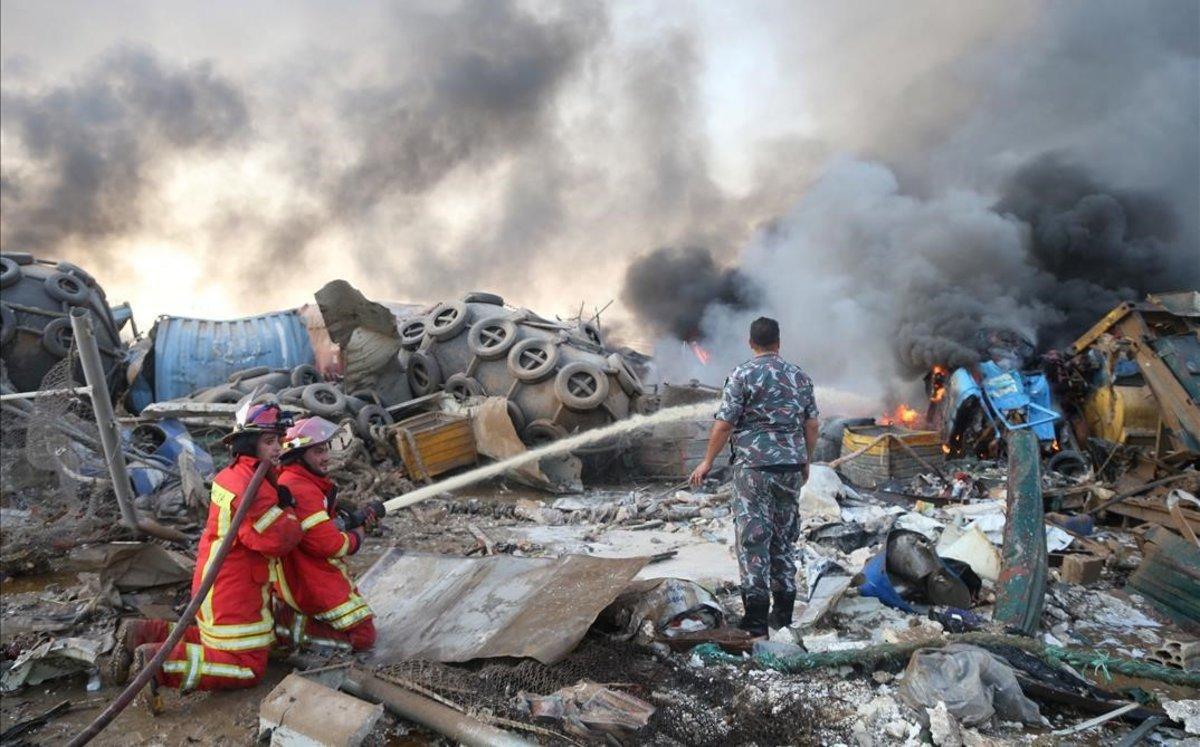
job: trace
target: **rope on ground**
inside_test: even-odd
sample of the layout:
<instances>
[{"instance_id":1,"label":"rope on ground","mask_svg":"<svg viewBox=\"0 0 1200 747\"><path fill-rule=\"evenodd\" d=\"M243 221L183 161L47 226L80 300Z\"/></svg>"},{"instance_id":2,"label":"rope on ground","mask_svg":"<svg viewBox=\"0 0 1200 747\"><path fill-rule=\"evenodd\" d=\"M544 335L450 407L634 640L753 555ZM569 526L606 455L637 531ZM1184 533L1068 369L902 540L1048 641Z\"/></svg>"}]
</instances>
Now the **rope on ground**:
<instances>
[{"instance_id":1,"label":"rope on ground","mask_svg":"<svg viewBox=\"0 0 1200 747\"><path fill-rule=\"evenodd\" d=\"M1200 687L1200 673L1185 671L1147 662L1113 656L1094 649L1072 649L1044 644L1035 640L1018 636L976 632L941 637L901 644L881 644L855 649L821 652L802 652L787 657L764 653L748 658L727 653L715 644L705 643L692 650L705 664L754 664L764 668L789 673L794 673L822 668L851 665L874 667L886 662L901 664L917 650L924 648L937 648L953 643L967 643L984 646L993 645L1014 646L1035 655L1054 666L1070 665L1107 674L1112 672L1184 686Z\"/></svg>"}]
</instances>

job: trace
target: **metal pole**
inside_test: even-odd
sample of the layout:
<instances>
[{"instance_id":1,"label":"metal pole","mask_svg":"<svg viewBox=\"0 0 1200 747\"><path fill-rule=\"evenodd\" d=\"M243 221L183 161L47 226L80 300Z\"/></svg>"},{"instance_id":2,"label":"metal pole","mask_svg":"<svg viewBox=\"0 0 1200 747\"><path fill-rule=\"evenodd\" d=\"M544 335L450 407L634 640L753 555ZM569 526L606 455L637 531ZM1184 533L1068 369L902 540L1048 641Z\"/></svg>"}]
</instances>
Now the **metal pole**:
<instances>
[{"instance_id":1,"label":"metal pole","mask_svg":"<svg viewBox=\"0 0 1200 747\"><path fill-rule=\"evenodd\" d=\"M91 398L102 448L112 480L123 522L135 532L140 532L133 501L133 495L121 445L119 427L115 418L100 353L94 336L91 315L87 310L76 307L70 312L75 344L78 349L86 383L91 388Z\"/></svg>"},{"instance_id":2,"label":"metal pole","mask_svg":"<svg viewBox=\"0 0 1200 747\"><path fill-rule=\"evenodd\" d=\"M0 395L0 402L4 402L12 400L18 400L35 399L42 396L76 395L91 394L91 389L88 385L83 387L54 389L48 390L40 390L29 392L24 392L8 393Z\"/></svg>"}]
</instances>

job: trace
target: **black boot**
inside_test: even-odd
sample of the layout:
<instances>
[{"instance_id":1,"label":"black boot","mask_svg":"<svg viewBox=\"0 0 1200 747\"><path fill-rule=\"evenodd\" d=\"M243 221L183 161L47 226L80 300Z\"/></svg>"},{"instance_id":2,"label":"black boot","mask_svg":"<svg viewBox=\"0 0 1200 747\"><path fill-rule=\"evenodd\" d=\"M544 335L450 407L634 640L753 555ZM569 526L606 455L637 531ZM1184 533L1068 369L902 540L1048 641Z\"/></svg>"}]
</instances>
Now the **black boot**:
<instances>
[{"instance_id":1,"label":"black boot","mask_svg":"<svg viewBox=\"0 0 1200 747\"><path fill-rule=\"evenodd\" d=\"M795 591L791 592L775 592L773 596L773 606L769 618L769 624L772 629L780 629L791 625L793 618L793 612L795 601Z\"/></svg>"},{"instance_id":2,"label":"black boot","mask_svg":"<svg viewBox=\"0 0 1200 747\"><path fill-rule=\"evenodd\" d=\"M770 598L765 595L747 595L744 591L742 595L745 613L738 627L756 637L767 636L768 632L767 620L770 606Z\"/></svg>"}]
</instances>

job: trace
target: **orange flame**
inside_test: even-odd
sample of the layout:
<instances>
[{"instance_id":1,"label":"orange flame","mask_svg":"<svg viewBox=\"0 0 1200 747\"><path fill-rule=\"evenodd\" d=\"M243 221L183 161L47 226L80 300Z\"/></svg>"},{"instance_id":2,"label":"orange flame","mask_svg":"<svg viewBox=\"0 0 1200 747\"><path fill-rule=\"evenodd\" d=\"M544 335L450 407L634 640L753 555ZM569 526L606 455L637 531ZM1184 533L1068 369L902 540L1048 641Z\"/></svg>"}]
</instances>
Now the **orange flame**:
<instances>
[{"instance_id":1,"label":"orange flame","mask_svg":"<svg viewBox=\"0 0 1200 747\"><path fill-rule=\"evenodd\" d=\"M695 355L702 365L708 365L711 359L711 354L706 350L696 341L690 341L688 344Z\"/></svg>"},{"instance_id":2,"label":"orange flame","mask_svg":"<svg viewBox=\"0 0 1200 747\"><path fill-rule=\"evenodd\" d=\"M946 390L945 380L948 372L945 368L935 365L932 369L930 378L933 388L930 398L930 403L937 403L941 401L945 394Z\"/></svg>"},{"instance_id":3,"label":"orange flame","mask_svg":"<svg viewBox=\"0 0 1200 747\"><path fill-rule=\"evenodd\" d=\"M921 423L922 419L918 411L904 404L900 404L891 412L880 418L880 422L885 425L901 425L908 428L915 428Z\"/></svg>"}]
</instances>

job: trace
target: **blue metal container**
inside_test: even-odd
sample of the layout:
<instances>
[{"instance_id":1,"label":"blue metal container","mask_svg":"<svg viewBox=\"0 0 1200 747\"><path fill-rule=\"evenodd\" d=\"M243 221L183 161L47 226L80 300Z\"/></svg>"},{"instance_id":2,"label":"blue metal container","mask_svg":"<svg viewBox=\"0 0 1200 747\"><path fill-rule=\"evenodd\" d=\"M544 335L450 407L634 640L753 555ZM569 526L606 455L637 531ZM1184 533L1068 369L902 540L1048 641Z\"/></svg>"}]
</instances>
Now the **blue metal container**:
<instances>
[{"instance_id":1,"label":"blue metal container","mask_svg":"<svg viewBox=\"0 0 1200 747\"><path fill-rule=\"evenodd\" d=\"M224 383L233 372L257 366L286 369L316 361L305 323L297 311L291 310L226 321L163 316L157 320L154 331L154 400L160 401L184 397L200 389Z\"/></svg>"}]
</instances>

